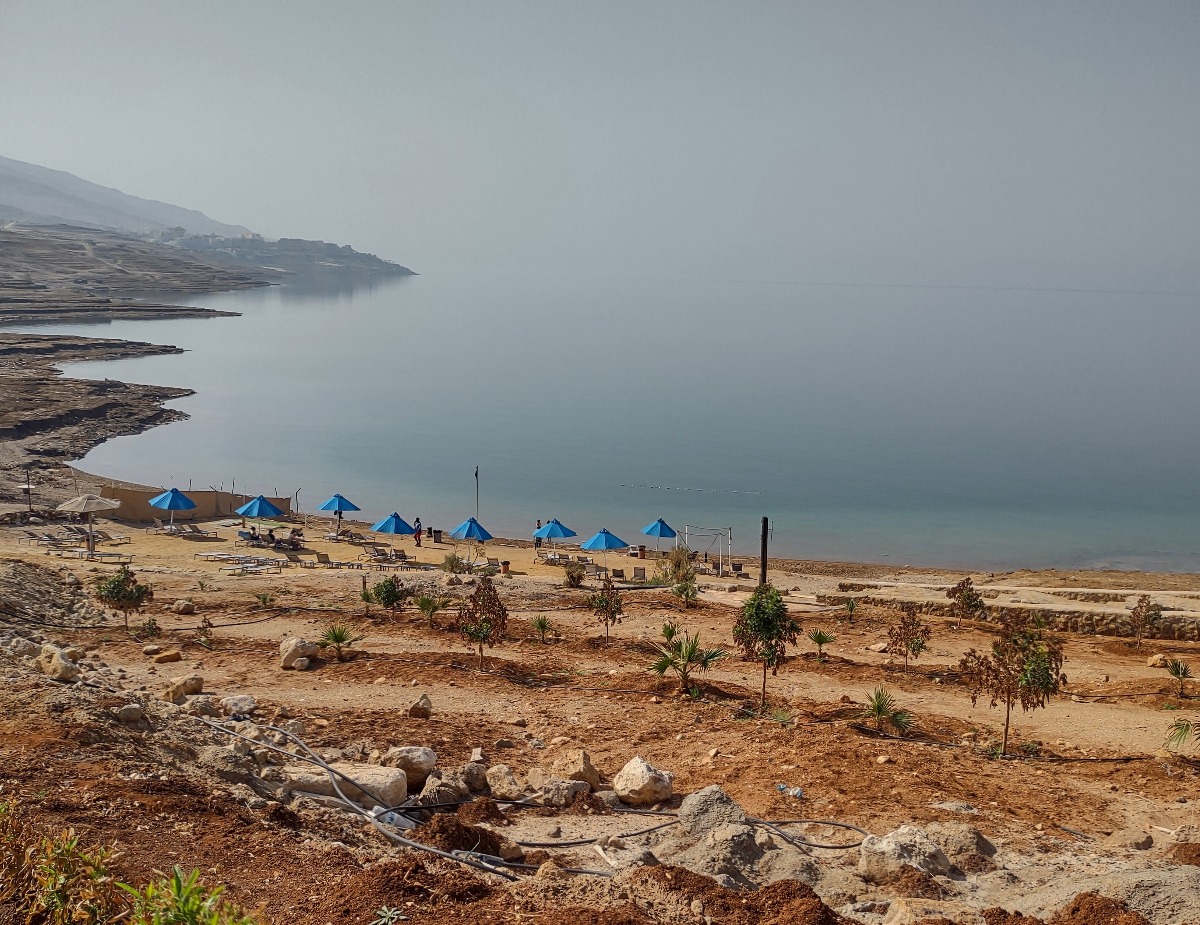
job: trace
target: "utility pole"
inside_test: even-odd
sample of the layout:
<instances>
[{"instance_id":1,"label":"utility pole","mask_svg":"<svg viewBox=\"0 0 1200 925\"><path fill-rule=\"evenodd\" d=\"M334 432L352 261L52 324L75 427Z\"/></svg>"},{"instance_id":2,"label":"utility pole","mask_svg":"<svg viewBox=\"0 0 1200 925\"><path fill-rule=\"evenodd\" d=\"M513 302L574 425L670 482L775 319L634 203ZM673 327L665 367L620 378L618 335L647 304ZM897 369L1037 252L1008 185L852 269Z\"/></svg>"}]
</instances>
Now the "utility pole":
<instances>
[{"instance_id":1,"label":"utility pole","mask_svg":"<svg viewBox=\"0 0 1200 925\"><path fill-rule=\"evenodd\" d=\"M478 521L479 515L479 467L478 464L475 468L476 496L476 518Z\"/></svg>"},{"instance_id":2,"label":"utility pole","mask_svg":"<svg viewBox=\"0 0 1200 925\"><path fill-rule=\"evenodd\" d=\"M767 581L768 536L768 518L764 515L761 520L760 572L760 585L765 585Z\"/></svg>"}]
</instances>

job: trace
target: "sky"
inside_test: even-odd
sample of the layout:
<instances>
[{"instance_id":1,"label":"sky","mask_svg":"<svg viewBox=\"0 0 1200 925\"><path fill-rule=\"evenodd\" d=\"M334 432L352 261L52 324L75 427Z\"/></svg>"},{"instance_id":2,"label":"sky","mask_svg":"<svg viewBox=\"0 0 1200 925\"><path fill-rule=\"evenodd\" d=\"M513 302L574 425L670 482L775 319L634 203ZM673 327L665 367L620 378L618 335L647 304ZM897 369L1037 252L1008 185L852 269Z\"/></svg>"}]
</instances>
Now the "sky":
<instances>
[{"instance_id":1,"label":"sky","mask_svg":"<svg viewBox=\"0 0 1200 925\"><path fill-rule=\"evenodd\" d=\"M0 0L0 153L276 235L346 242L424 272L463 269L789 282L1200 291L1200 2L1094 0L741 2L455 2L264 0Z\"/></svg>"}]
</instances>

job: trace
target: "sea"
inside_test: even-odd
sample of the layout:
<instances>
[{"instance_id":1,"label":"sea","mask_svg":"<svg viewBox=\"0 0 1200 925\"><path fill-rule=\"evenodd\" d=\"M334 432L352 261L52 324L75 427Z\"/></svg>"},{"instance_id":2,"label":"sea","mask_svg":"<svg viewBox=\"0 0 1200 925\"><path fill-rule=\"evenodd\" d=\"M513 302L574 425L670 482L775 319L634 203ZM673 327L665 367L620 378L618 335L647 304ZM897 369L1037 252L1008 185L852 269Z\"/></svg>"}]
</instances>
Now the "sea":
<instances>
[{"instance_id":1,"label":"sea","mask_svg":"<svg viewBox=\"0 0 1200 925\"><path fill-rule=\"evenodd\" d=\"M714 551L728 530L737 556L757 555L761 518L767 516L772 556L998 570L1053 567L1200 571L1200 306L1195 295L1079 291L838 285L457 271L404 277L313 281L174 300L242 313L237 317L9 328L151 341L181 346L185 354L68 365L69 375L189 387L197 394L171 403L190 418L100 445L78 464L85 470L152 485L289 495L308 513L339 491L372 520L393 512L447 530L473 514L495 535L527 537L538 519L558 518L584 539L603 527L629 543L650 542L641 529L661 516L699 550Z\"/></svg>"}]
</instances>

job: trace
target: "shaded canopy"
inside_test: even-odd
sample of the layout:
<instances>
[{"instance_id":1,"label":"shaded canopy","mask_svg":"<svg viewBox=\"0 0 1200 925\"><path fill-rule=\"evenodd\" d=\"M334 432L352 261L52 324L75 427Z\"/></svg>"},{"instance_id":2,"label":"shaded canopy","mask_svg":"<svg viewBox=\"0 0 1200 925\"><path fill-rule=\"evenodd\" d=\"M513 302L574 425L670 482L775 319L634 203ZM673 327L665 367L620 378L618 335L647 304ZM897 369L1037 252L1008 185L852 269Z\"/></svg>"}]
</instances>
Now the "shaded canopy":
<instances>
[{"instance_id":1,"label":"shaded canopy","mask_svg":"<svg viewBox=\"0 0 1200 925\"><path fill-rule=\"evenodd\" d=\"M370 527L373 532L402 535L410 535L414 532L414 528L401 518L397 512L393 512L392 514Z\"/></svg>"},{"instance_id":2,"label":"shaded canopy","mask_svg":"<svg viewBox=\"0 0 1200 925\"><path fill-rule=\"evenodd\" d=\"M474 540L480 542L486 542L494 537L472 516L449 533L450 537L457 540Z\"/></svg>"},{"instance_id":3,"label":"shaded canopy","mask_svg":"<svg viewBox=\"0 0 1200 925\"><path fill-rule=\"evenodd\" d=\"M334 511L340 513L346 511L358 511L361 509L338 492L316 509L323 511Z\"/></svg>"},{"instance_id":4,"label":"shaded canopy","mask_svg":"<svg viewBox=\"0 0 1200 925\"><path fill-rule=\"evenodd\" d=\"M666 523L662 518L658 518L656 521L643 528L641 532L646 535L661 538L673 538L677 537L677 532Z\"/></svg>"},{"instance_id":5,"label":"shaded canopy","mask_svg":"<svg viewBox=\"0 0 1200 925\"><path fill-rule=\"evenodd\" d=\"M580 548L591 551L600 550L605 550L621 548L627 548L629 544L617 537L605 528L603 528L588 540L581 544Z\"/></svg>"},{"instance_id":6,"label":"shaded canopy","mask_svg":"<svg viewBox=\"0 0 1200 925\"><path fill-rule=\"evenodd\" d=\"M532 533L535 538L544 539L561 539L576 536L576 532L565 526L556 518L552 518L550 521Z\"/></svg>"},{"instance_id":7,"label":"shaded canopy","mask_svg":"<svg viewBox=\"0 0 1200 925\"><path fill-rule=\"evenodd\" d=\"M283 511L263 496L260 495L236 509L235 513L247 517L275 517L283 515Z\"/></svg>"},{"instance_id":8,"label":"shaded canopy","mask_svg":"<svg viewBox=\"0 0 1200 925\"><path fill-rule=\"evenodd\" d=\"M176 488L173 488L149 500L149 505L156 508L173 511L194 509L197 505L187 496Z\"/></svg>"}]
</instances>

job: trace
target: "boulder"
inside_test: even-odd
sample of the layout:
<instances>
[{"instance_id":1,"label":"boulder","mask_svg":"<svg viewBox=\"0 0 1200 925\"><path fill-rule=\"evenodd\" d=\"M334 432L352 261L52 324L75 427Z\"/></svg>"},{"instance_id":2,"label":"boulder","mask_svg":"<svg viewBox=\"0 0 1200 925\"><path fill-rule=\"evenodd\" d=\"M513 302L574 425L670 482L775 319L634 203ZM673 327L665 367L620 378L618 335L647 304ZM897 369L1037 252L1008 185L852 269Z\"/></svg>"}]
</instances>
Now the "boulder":
<instances>
[{"instance_id":1,"label":"boulder","mask_svg":"<svg viewBox=\"0 0 1200 925\"><path fill-rule=\"evenodd\" d=\"M992 869L991 860L996 853L996 846L987 839L979 830L968 824L957 822L933 822L925 825L922 830L945 854L954 865L967 872L976 872Z\"/></svg>"},{"instance_id":2,"label":"boulder","mask_svg":"<svg viewBox=\"0 0 1200 925\"><path fill-rule=\"evenodd\" d=\"M210 746L200 750L197 763L222 780L231 783L246 783L257 774L257 766L252 758L237 753L231 748L224 746Z\"/></svg>"},{"instance_id":3,"label":"boulder","mask_svg":"<svg viewBox=\"0 0 1200 925\"><path fill-rule=\"evenodd\" d=\"M566 808L571 806L576 796L590 793L590 786L585 781L565 780L551 777L543 781L539 788L540 800L543 805L558 808Z\"/></svg>"},{"instance_id":4,"label":"boulder","mask_svg":"<svg viewBox=\"0 0 1200 925\"><path fill-rule=\"evenodd\" d=\"M452 803L471 798L471 793L466 783L457 772L433 770L428 777L418 799L422 805L429 806L437 804Z\"/></svg>"},{"instance_id":5,"label":"boulder","mask_svg":"<svg viewBox=\"0 0 1200 925\"><path fill-rule=\"evenodd\" d=\"M143 647L142 654L148 656L153 656L159 654L162 650L161 646L150 644Z\"/></svg>"},{"instance_id":6,"label":"boulder","mask_svg":"<svg viewBox=\"0 0 1200 925\"><path fill-rule=\"evenodd\" d=\"M486 780L493 797L502 800L517 800L523 796L524 790L517 781L510 767L506 765L500 764L488 768L486 775Z\"/></svg>"},{"instance_id":7,"label":"boulder","mask_svg":"<svg viewBox=\"0 0 1200 925\"><path fill-rule=\"evenodd\" d=\"M202 692L204 683L203 678L199 675L191 675L184 677L179 677L170 680L167 687L161 695L163 700L176 704L181 704L185 701L187 696L198 694Z\"/></svg>"},{"instance_id":8,"label":"boulder","mask_svg":"<svg viewBox=\"0 0 1200 925\"><path fill-rule=\"evenodd\" d=\"M433 708L432 702L427 694L423 694L408 708L408 715L415 718L428 719L431 717Z\"/></svg>"},{"instance_id":9,"label":"boulder","mask_svg":"<svg viewBox=\"0 0 1200 925\"><path fill-rule=\"evenodd\" d=\"M123 723L130 725L136 725L141 723L144 719L144 713L140 705L133 703L122 705L117 711L117 718Z\"/></svg>"},{"instance_id":10,"label":"boulder","mask_svg":"<svg viewBox=\"0 0 1200 925\"><path fill-rule=\"evenodd\" d=\"M254 697L247 695L235 695L226 697L221 699L220 704L222 709L226 715L245 715L253 713L257 708L257 703Z\"/></svg>"},{"instance_id":11,"label":"boulder","mask_svg":"<svg viewBox=\"0 0 1200 925\"><path fill-rule=\"evenodd\" d=\"M433 749L426 747L402 746L389 749L381 758L381 764L388 767L397 767L405 771L408 781L414 788L423 786L430 773L434 770L437 762L437 756Z\"/></svg>"},{"instance_id":12,"label":"boulder","mask_svg":"<svg viewBox=\"0 0 1200 925\"><path fill-rule=\"evenodd\" d=\"M304 671L310 669L311 662L309 658L301 657L293 662L292 669L299 671Z\"/></svg>"},{"instance_id":13,"label":"boulder","mask_svg":"<svg viewBox=\"0 0 1200 925\"><path fill-rule=\"evenodd\" d=\"M1147 668L1166 668L1168 660L1167 656L1161 653L1157 653L1148 657L1147 662Z\"/></svg>"},{"instance_id":14,"label":"boulder","mask_svg":"<svg viewBox=\"0 0 1200 925\"><path fill-rule=\"evenodd\" d=\"M684 798L678 812L678 818L685 831L694 836L704 835L722 825L746 825L746 815L740 806L729 797L719 785L711 785Z\"/></svg>"},{"instance_id":15,"label":"boulder","mask_svg":"<svg viewBox=\"0 0 1200 925\"><path fill-rule=\"evenodd\" d=\"M331 767L357 783L361 788L341 777L337 778L338 786L346 797L367 808L378 806L394 806L403 802L408 796L406 775L403 769L347 762L333 762ZM333 797L338 796L329 775L324 769L308 764L286 766L283 771L288 786L293 790Z\"/></svg>"},{"instance_id":16,"label":"boulder","mask_svg":"<svg viewBox=\"0 0 1200 925\"><path fill-rule=\"evenodd\" d=\"M285 670L295 668L295 662L299 659L309 660L317 656L319 651L319 645L311 643L299 637L292 636L284 639L280 644L280 667Z\"/></svg>"},{"instance_id":17,"label":"boulder","mask_svg":"<svg viewBox=\"0 0 1200 925\"><path fill-rule=\"evenodd\" d=\"M656 769L640 756L635 756L617 774L613 780L614 789L618 796L624 803L632 805L650 805L670 798L673 793L673 775L669 772Z\"/></svg>"},{"instance_id":18,"label":"boulder","mask_svg":"<svg viewBox=\"0 0 1200 925\"><path fill-rule=\"evenodd\" d=\"M196 716L216 718L223 715L218 698L211 695L202 695L192 697L185 702L184 712L190 715Z\"/></svg>"},{"instance_id":19,"label":"boulder","mask_svg":"<svg viewBox=\"0 0 1200 925\"><path fill-rule=\"evenodd\" d=\"M37 657L42 652L42 646L30 640L20 637L16 637L10 642L8 647L10 651L19 656L26 657Z\"/></svg>"},{"instance_id":20,"label":"boulder","mask_svg":"<svg viewBox=\"0 0 1200 925\"><path fill-rule=\"evenodd\" d=\"M194 602L189 599L181 599L174 602L170 609L172 613L179 615L191 615L196 613L196 606Z\"/></svg>"},{"instance_id":21,"label":"boulder","mask_svg":"<svg viewBox=\"0 0 1200 925\"><path fill-rule=\"evenodd\" d=\"M44 644L36 660L37 669L52 680L63 682L68 682L78 678L80 671L78 665L71 661L62 650L50 644Z\"/></svg>"},{"instance_id":22,"label":"boulder","mask_svg":"<svg viewBox=\"0 0 1200 925\"><path fill-rule=\"evenodd\" d=\"M486 766L480 762L468 762L461 767L459 774L471 792L481 792L487 789Z\"/></svg>"},{"instance_id":23,"label":"boulder","mask_svg":"<svg viewBox=\"0 0 1200 925\"><path fill-rule=\"evenodd\" d=\"M160 664L171 663L181 661L183 655L177 650L169 650L165 651L161 651L151 657L151 661L156 664Z\"/></svg>"},{"instance_id":24,"label":"boulder","mask_svg":"<svg viewBox=\"0 0 1200 925\"><path fill-rule=\"evenodd\" d=\"M906 864L933 876L945 876L950 873L951 863L942 850L921 828L905 825L884 836L867 835L861 846L858 873L866 880L877 883L884 883L901 874Z\"/></svg>"},{"instance_id":25,"label":"boulder","mask_svg":"<svg viewBox=\"0 0 1200 925\"><path fill-rule=\"evenodd\" d=\"M559 779L581 781L587 784L592 791L600 789L602 782L599 771L593 766L589 755L586 751L579 749L573 749L568 751L555 760L551 768L552 774Z\"/></svg>"}]
</instances>

